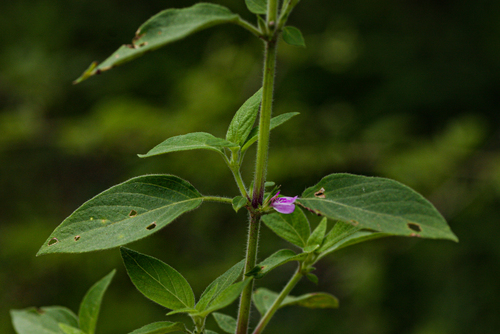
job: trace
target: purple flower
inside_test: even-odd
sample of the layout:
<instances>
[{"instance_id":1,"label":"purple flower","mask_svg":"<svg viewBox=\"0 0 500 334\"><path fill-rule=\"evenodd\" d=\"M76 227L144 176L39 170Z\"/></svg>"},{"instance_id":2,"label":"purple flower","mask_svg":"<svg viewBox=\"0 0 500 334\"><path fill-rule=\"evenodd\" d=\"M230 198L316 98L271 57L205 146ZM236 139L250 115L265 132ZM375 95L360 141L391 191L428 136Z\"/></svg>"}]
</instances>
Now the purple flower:
<instances>
[{"instance_id":1,"label":"purple flower","mask_svg":"<svg viewBox=\"0 0 500 334\"><path fill-rule=\"evenodd\" d=\"M291 197L278 197L280 192L278 190L278 192L270 201L270 206L274 208L277 211L283 214L289 214L293 212L295 208L295 204L294 203L298 197L299 196Z\"/></svg>"}]
</instances>

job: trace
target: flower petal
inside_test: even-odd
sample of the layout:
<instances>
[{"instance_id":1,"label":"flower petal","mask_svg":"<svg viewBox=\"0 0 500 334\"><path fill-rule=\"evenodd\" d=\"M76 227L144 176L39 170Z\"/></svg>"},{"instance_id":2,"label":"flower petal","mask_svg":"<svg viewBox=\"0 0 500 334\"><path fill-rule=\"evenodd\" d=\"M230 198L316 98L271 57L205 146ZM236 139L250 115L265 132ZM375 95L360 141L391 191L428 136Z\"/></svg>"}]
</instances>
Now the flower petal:
<instances>
[{"instance_id":1,"label":"flower petal","mask_svg":"<svg viewBox=\"0 0 500 334\"><path fill-rule=\"evenodd\" d=\"M275 199L275 200L271 205L275 210L281 213L285 214L289 214L293 212L295 208L294 202L295 202L298 196L294 196L296 197L282 197Z\"/></svg>"}]
</instances>

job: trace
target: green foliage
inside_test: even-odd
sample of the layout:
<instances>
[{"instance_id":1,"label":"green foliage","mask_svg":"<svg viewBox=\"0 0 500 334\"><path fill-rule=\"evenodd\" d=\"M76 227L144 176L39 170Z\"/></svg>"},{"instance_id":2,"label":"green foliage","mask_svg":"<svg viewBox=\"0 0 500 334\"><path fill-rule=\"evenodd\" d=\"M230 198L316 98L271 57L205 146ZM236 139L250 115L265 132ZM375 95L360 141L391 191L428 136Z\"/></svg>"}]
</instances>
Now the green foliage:
<instances>
[{"instance_id":1,"label":"green foliage","mask_svg":"<svg viewBox=\"0 0 500 334\"><path fill-rule=\"evenodd\" d=\"M212 314L218 325L223 331L230 334L235 332L237 323L236 319L228 315L223 314L221 313L215 312Z\"/></svg>"},{"instance_id":2,"label":"green foliage","mask_svg":"<svg viewBox=\"0 0 500 334\"><path fill-rule=\"evenodd\" d=\"M266 14L267 10L267 0L245 0L246 5L249 11L255 14Z\"/></svg>"},{"instance_id":3,"label":"green foliage","mask_svg":"<svg viewBox=\"0 0 500 334\"><path fill-rule=\"evenodd\" d=\"M305 41L303 36L301 32L298 28L291 26L285 26L283 30L283 34L282 36L284 41L289 44L294 46L305 47L306 47Z\"/></svg>"},{"instance_id":4,"label":"green foliage","mask_svg":"<svg viewBox=\"0 0 500 334\"><path fill-rule=\"evenodd\" d=\"M262 100L262 89L260 89L242 105L239 109L235 114L228 128L226 136L226 140L237 144L241 147L245 143L253 127L258 114L260 105Z\"/></svg>"},{"instance_id":5,"label":"green foliage","mask_svg":"<svg viewBox=\"0 0 500 334\"><path fill-rule=\"evenodd\" d=\"M279 236L297 246L302 248L307 246L307 241L310 235L310 228L309 223L303 211L297 208L292 214L286 215L288 214L275 213L261 217L264 224Z\"/></svg>"},{"instance_id":6,"label":"green foliage","mask_svg":"<svg viewBox=\"0 0 500 334\"><path fill-rule=\"evenodd\" d=\"M112 272L93 285L88 291L84 297L81 303L78 316L79 320L80 329L86 334L94 334L102 301L103 296L107 289L115 273L114 269Z\"/></svg>"},{"instance_id":7,"label":"green foliage","mask_svg":"<svg viewBox=\"0 0 500 334\"><path fill-rule=\"evenodd\" d=\"M13 325L18 334L62 334L66 333L58 326L61 323L74 328L78 328L78 318L72 311L64 307L56 306L52 306L50 307L43 307L39 309L34 308L30 308L22 310L11 310L11 314Z\"/></svg>"},{"instance_id":8,"label":"green foliage","mask_svg":"<svg viewBox=\"0 0 500 334\"><path fill-rule=\"evenodd\" d=\"M183 323L177 322L161 321L163 322L157 322L146 325L129 333L130 334L163 334L173 332L182 332L189 333L186 327Z\"/></svg>"},{"instance_id":9,"label":"green foliage","mask_svg":"<svg viewBox=\"0 0 500 334\"><path fill-rule=\"evenodd\" d=\"M161 261L150 256L145 255L123 247L119 250L121 250L122 257L129 276L136 288L148 298L165 307L174 310L189 308L194 308L195 304L194 294L189 284L183 276L170 266Z\"/></svg>"},{"instance_id":10,"label":"green foliage","mask_svg":"<svg viewBox=\"0 0 500 334\"><path fill-rule=\"evenodd\" d=\"M142 238L154 233L168 224L180 215L196 208L202 203L202 197L196 189L189 183L177 177L168 175L149 175L131 179L107 190L88 201L79 208L56 228L39 251L37 255L52 253L77 252L84 252L110 248L124 245Z\"/></svg>"},{"instance_id":11,"label":"green foliage","mask_svg":"<svg viewBox=\"0 0 500 334\"><path fill-rule=\"evenodd\" d=\"M333 174L323 178L318 184L305 190L298 202L315 213L336 220L340 220L358 227L396 235L453 240L458 241L457 237L451 231L446 222L433 205L413 190L395 181L381 178L359 176L347 174Z\"/></svg>"},{"instance_id":12,"label":"green foliage","mask_svg":"<svg viewBox=\"0 0 500 334\"><path fill-rule=\"evenodd\" d=\"M276 252L261 262L255 267L244 275L249 276L259 279L265 276L269 272L274 269L286 263L297 260L302 260L306 256L298 255L292 251L287 249L283 249Z\"/></svg>"},{"instance_id":13,"label":"green foliage","mask_svg":"<svg viewBox=\"0 0 500 334\"><path fill-rule=\"evenodd\" d=\"M97 66L93 65L79 78L74 83L78 83L93 75L97 74L130 61L151 51L170 43L186 37L198 31L223 23L235 23L239 19L238 15L234 14L226 8L215 4L205 3L198 3L189 8L179 9L168 9L159 13L151 18L139 27L131 44L124 45L103 62Z\"/></svg>"}]
</instances>

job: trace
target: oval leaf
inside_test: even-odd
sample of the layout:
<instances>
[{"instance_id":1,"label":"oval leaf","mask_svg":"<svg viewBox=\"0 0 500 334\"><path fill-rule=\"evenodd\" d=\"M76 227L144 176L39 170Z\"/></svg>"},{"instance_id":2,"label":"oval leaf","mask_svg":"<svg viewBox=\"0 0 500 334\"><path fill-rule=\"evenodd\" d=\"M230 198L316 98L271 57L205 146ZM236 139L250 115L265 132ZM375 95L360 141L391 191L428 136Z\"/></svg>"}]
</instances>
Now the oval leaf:
<instances>
[{"instance_id":1,"label":"oval leaf","mask_svg":"<svg viewBox=\"0 0 500 334\"><path fill-rule=\"evenodd\" d=\"M128 334L161 334L173 332L181 332L190 333L186 328L184 323L178 322L172 322L164 321L162 322L157 322L146 325L140 328L135 330Z\"/></svg>"},{"instance_id":2,"label":"oval leaf","mask_svg":"<svg viewBox=\"0 0 500 334\"><path fill-rule=\"evenodd\" d=\"M227 148L238 147L238 145L229 141L216 137L208 133L200 132L196 132L169 138L156 146L147 153L145 154L139 154L138 156L142 158L154 156L173 152L200 149L206 149L218 152L219 153L223 153L222 148L227 147Z\"/></svg>"},{"instance_id":3,"label":"oval leaf","mask_svg":"<svg viewBox=\"0 0 500 334\"><path fill-rule=\"evenodd\" d=\"M319 248L323 243L323 239L324 240L327 227L327 221L326 217L324 218L323 218L315 229L311 234L307 241L307 246L316 246L316 244Z\"/></svg>"},{"instance_id":4,"label":"oval leaf","mask_svg":"<svg viewBox=\"0 0 500 334\"><path fill-rule=\"evenodd\" d=\"M242 146L250 133L257 117L262 99L262 89L260 89L243 104L235 114L228 128L226 136L226 140L237 144Z\"/></svg>"},{"instance_id":5,"label":"oval leaf","mask_svg":"<svg viewBox=\"0 0 500 334\"><path fill-rule=\"evenodd\" d=\"M267 12L267 0L245 0L246 5L250 12L254 13L255 14L266 14Z\"/></svg>"},{"instance_id":6,"label":"oval leaf","mask_svg":"<svg viewBox=\"0 0 500 334\"><path fill-rule=\"evenodd\" d=\"M188 8L178 9L168 9L161 12L151 18L142 25L138 30L131 44L122 46L114 53L102 63L97 66L92 66L79 78L74 83L80 82L91 76L102 72L132 60L149 52L168 44L186 37L196 32L219 24L235 22L239 20L239 16L233 13L225 7L219 5L208 3L200 3Z\"/></svg>"},{"instance_id":7,"label":"oval leaf","mask_svg":"<svg viewBox=\"0 0 500 334\"><path fill-rule=\"evenodd\" d=\"M237 323L236 319L228 315L220 313L215 312L212 314L218 325L224 332L229 333L231 334L236 332Z\"/></svg>"},{"instance_id":8,"label":"oval leaf","mask_svg":"<svg viewBox=\"0 0 500 334\"><path fill-rule=\"evenodd\" d=\"M254 268L247 273L245 273L245 276L252 276L258 279L264 277L267 273L276 268L286 263L304 258L308 254L297 254L291 250L283 249L276 252L270 256L260 263Z\"/></svg>"},{"instance_id":9,"label":"oval leaf","mask_svg":"<svg viewBox=\"0 0 500 334\"><path fill-rule=\"evenodd\" d=\"M252 279L248 278L243 281L233 284L224 289L218 296L214 298L208 307L203 311L195 315L197 315L201 317L205 317L211 313L218 310L226 307L235 301L240 295L242 291L251 280Z\"/></svg>"},{"instance_id":10,"label":"oval leaf","mask_svg":"<svg viewBox=\"0 0 500 334\"><path fill-rule=\"evenodd\" d=\"M303 211L299 209L290 214L275 213L263 216L262 220L266 225L268 227L279 236L295 245L303 248L303 247L307 246L307 241L310 235L310 230L309 223Z\"/></svg>"},{"instance_id":11,"label":"oval leaf","mask_svg":"<svg viewBox=\"0 0 500 334\"><path fill-rule=\"evenodd\" d=\"M443 218L430 202L411 189L393 180L381 178L360 176L348 174L332 174L324 178L316 185L305 190L301 198L297 202L317 214L336 220L340 220L362 228L366 228L394 235L413 236L428 238L445 239L458 241L457 237L452 232Z\"/></svg>"},{"instance_id":12,"label":"oval leaf","mask_svg":"<svg viewBox=\"0 0 500 334\"><path fill-rule=\"evenodd\" d=\"M282 35L283 39L286 43L294 46L305 47L306 47L305 42L305 41L301 32L298 28L291 26L287 26L283 29L283 33Z\"/></svg>"},{"instance_id":13,"label":"oval leaf","mask_svg":"<svg viewBox=\"0 0 500 334\"><path fill-rule=\"evenodd\" d=\"M280 306L281 307L294 305L303 307L312 308L339 308L339 302L337 298L330 294L324 293L310 293L300 296L296 297L290 296L286 297Z\"/></svg>"},{"instance_id":14,"label":"oval leaf","mask_svg":"<svg viewBox=\"0 0 500 334\"><path fill-rule=\"evenodd\" d=\"M60 323L67 325L74 328L78 328L78 319L72 311L64 307L57 306L43 307L39 309L31 308L20 310L10 310L13 326L18 334L66 334L59 326Z\"/></svg>"},{"instance_id":15,"label":"oval leaf","mask_svg":"<svg viewBox=\"0 0 500 334\"><path fill-rule=\"evenodd\" d=\"M136 288L148 298L165 307L174 310L194 307L194 294L189 284L183 276L173 268L161 261L150 256L122 247L121 252L126 269L129 276Z\"/></svg>"},{"instance_id":16,"label":"oval leaf","mask_svg":"<svg viewBox=\"0 0 500 334\"><path fill-rule=\"evenodd\" d=\"M116 271L114 270L92 286L88 291L84 297L81 303L79 310L79 317L80 329L87 334L94 334L100 308L103 296L111 281Z\"/></svg>"},{"instance_id":17,"label":"oval leaf","mask_svg":"<svg viewBox=\"0 0 500 334\"><path fill-rule=\"evenodd\" d=\"M202 203L202 195L189 183L173 175L148 175L131 179L107 190L86 202L58 226L40 249L37 255L52 253L65 253L84 252L111 248L127 244L145 237L159 230L171 222L180 215L196 208Z\"/></svg>"}]
</instances>

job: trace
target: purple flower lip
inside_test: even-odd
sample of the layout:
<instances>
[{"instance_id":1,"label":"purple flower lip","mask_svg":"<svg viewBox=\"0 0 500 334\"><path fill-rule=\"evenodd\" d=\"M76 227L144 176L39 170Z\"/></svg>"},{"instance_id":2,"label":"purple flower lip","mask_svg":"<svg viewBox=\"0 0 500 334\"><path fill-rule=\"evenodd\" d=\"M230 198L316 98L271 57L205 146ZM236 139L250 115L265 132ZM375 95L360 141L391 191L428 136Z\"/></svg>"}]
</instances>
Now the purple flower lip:
<instances>
[{"instance_id":1,"label":"purple flower lip","mask_svg":"<svg viewBox=\"0 0 500 334\"><path fill-rule=\"evenodd\" d=\"M284 197L278 197L280 193L278 190L278 192L270 201L270 206L280 213L285 214L289 214L293 212L295 208L295 204L294 203L298 197L299 196L291 197L282 196Z\"/></svg>"}]
</instances>

